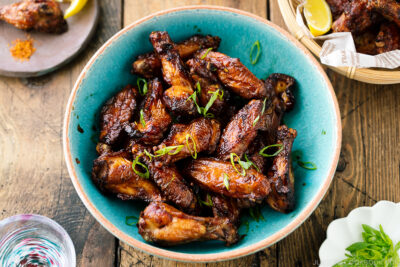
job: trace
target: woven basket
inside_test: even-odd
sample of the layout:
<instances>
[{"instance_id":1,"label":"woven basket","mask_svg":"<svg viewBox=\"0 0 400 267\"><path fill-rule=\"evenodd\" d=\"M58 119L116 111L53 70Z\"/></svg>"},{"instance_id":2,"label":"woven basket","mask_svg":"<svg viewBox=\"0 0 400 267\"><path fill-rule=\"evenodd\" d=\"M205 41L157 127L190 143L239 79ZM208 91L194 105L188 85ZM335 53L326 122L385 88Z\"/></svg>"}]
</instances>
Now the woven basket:
<instances>
[{"instance_id":1,"label":"woven basket","mask_svg":"<svg viewBox=\"0 0 400 267\"><path fill-rule=\"evenodd\" d=\"M328 66L328 67L341 74L349 78L368 83L375 84L393 84L400 83L400 69L398 68L394 70L382 69L370 69L350 67L336 67ZM283 17L286 24L288 28L295 37L311 51L314 55L319 56L321 50L321 46L317 42L310 38L306 36L301 28L296 21L296 8L301 2L297 0L277 0Z\"/></svg>"}]
</instances>

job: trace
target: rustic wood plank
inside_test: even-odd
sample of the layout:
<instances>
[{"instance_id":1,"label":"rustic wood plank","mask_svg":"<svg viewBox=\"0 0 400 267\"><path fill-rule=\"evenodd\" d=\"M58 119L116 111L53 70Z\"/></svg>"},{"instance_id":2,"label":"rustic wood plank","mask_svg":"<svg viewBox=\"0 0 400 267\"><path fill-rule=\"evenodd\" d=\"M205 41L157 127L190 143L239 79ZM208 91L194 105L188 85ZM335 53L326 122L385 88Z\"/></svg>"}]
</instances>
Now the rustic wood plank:
<instances>
[{"instance_id":1,"label":"rustic wood plank","mask_svg":"<svg viewBox=\"0 0 400 267\"><path fill-rule=\"evenodd\" d=\"M381 200L400 201L400 148L399 143L400 123L400 112L398 103L400 102L400 91L398 85L383 86L366 84L350 80L328 69L328 75L336 91L342 115L343 137L341 157L334 180L326 196L314 213L301 227L278 244L279 266L306 266L317 265L319 260L318 251L320 246L326 237L326 228L332 220L346 216L354 208L365 205L370 206ZM286 29L276 1L270 1L270 8L271 20Z\"/></svg>"},{"instance_id":2,"label":"rustic wood plank","mask_svg":"<svg viewBox=\"0 0 400 267\"><path fill-rule=\"evenodd\" d=\"M155 12L166 9L171 8L182 6L193 5L214 5L225 6L244 10L258 15L265 18L267 17L267 0L254 0L250 1L242 0L167 0L163 1L151 0L146 1L144 6L143 1L135 0L125 0L124 5L124 25L128 25L136 20Z\"/></svg>"},{"instance_id":3,"label":"rustic wood plank","mask_svg":"<svg viewBox=\"0 0 400 267\"><path fill-rule=\"evenodd\" d=\"M29 79L21 79L1 77L0 82L0 187L0 219L19 213L36 213L51 217L61 224L69 233L75 245L78 266L113 266L115 258L115 238L96 222L83 205L73 187L64 163L62 147L62 126L65 107L70 91L80 71L97 48L102 44L121 27L121 0L113 0L108 2L99 1L101 5L101 20L95 36L86 50L75 60L56 72L39 78Z\"/></svg>"}]
</instances>

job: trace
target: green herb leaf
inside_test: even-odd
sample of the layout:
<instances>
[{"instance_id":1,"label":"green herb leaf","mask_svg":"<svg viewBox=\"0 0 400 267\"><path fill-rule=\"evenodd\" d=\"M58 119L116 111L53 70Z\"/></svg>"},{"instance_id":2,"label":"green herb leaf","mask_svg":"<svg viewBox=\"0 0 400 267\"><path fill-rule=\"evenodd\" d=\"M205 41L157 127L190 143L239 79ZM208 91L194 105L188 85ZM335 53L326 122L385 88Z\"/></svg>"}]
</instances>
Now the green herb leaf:
<instances>
[{"instance_id":1,"label":"green herb leaf","mask_svg":"<svg viewBox=\"0 0 400 267\"><path fill-rule=\"evenodd\" d=\"M238 173L243 176L247 175L246 174L245 170L246 169L242 168L242 172L239 171L236 166L234 159L234 157L238 158L238 161L240 161L240 157L235 153L231 153L230 156L231 163L234 168L236 171ZM242 167L240 164L239 165Z\"/></svg>"},{"instance_id":2,"label":"green herb leaf","mask_svg":"<svg viewBox=\"0 0 400 267\"><path fill-rule=\"evenodd\" d=\"M213 203L210 195L208 193L207 196L207 200L206 202L202 200L199 198L199 200L200 204L201 204L211 207L213 206Z\"/></svg>"},{"instance_id":3,"label":"green herb leaf","mask_svg":"<svg viewBox=\"0 0 400 267\"><path fill-rule=\"evenodd\" d=\"M255 120L253 122L253 127L256 125L260 118L260 116L257 116Z\"/></svg>"},{"instance_id":4,"label":"green herb leaf","mask_svg":"<svg viewBox=\"0 0 400 267\"><path fill-rule=\"evenodd\" d=\"M250 52L250 61L252 65L255 65L258 61L259 58L261 54L261 50L260 43L258 40L252 45ZM257 49L257 52L254 58L253 57L254 49Z\"/></svg>"},{"instance_id":5,"label":"green herb leaf","mask_svg":"<svg viewBox=\"0 0 400 267\"><path fill-rule=\"evenodd\" d=\"M247 163L251 163L249 164L251 165L259 172L261 172L259 168L251 161L248 159L247 154L244 155L244 156Z\"/></svg>"},{"instance_id":6,"label":"green herb leaf","mask_svg":"<svg viewBox=\"0 0 400 267\"><path fill-rule=\"evenodd\" d=\"M259 153L261 156L268 157L274 157L278 155L283 149L283 144L272 144L274 145L270 145L265 147L259 151ZM267 150L271 148L274 148L272 147L277 147L279 148L275 153L271 154L263 153Z\"/></svg>"},{"instance_id":7,"label":"green herb leaf","mask_svg":"<svg viewBox=\"0 0 400 267\"><path fill-rule=\"evenodd\" d=\"M312 170L316 170L317 168L316 164L312 162L308 161L308 162L301 161L297 161L298 165L303 168L305 169Z\"/></svg>"},{"instance_id":8,"label":"green herb leaf","mask_svg":"<svg viewBox=\"0 0 400 267\"><path fill-rule=\"evenodd\" d=\"M223 182L227 190L229 191L230 185L229 180L229 176L225 173L223 173Z\"/></svg>"},{"instance_id":9,"label":"green herb leaf","mask_svg":"<svg viewBox=\"0 0 400 267\"><path fill-rule=\"evenodd\" d=\"M197 93L200 94L201 94L201 87L199 82L196 83Z\"/></svg>"},{"instance_id":10,"label":"green herb leaf","mask_svg":"<svg viewBox=\"0 0 400 267\"><path fill-rule=\"evenodd\" d=\"M209 117L210 115L208 114L211 114L212 117L209 118L211 118L215 116L211 113L207 113L208 111L211 107L215 101L218 97L219 95L220 89L215 90L217 91L212 92L208 92L209 94L213 94L212 95L208 102L204 108L203 110L203 114L205 117Z\"/></svg>"},{"instance_id":11,"label":"green herb leaf","mask_svg":"<svg viewBox=\"0 0 400 267\"><path fill-rule=\"evenodd\" d=\"M137 156L133 162L132 164L132 168L135 173L139 176L146 179L149 179L149 171L147 166L139 161L140 156ZM136 165L138 165L145 169L145 172L141 172L137 170L136 169Z\"/></svg>"},{"instance_id":12,"label":"green herb leaf","mask_svg":"<svg viewBox=\"0 0 400 267\"><path fill-rule=\"evenodd\" d=\"M144 96L148 91L148 85L146 80L142 78L138 78L137 80L137 84L140 95Z\"/></svg>"},{"instance_id":13,"label":"green herb leaf","mask_svg":"<svg viewBox=\"0 0 400 267\"><path fill-rule=\"evenodd\" d=\"M144 128L146 125L146 123L144 119L144 113L142 108L140 111L140 122Z\"/></svg>"},{"instance_id":14,"label":"green herb leaf","mask_svg":"<svg viewBox=\"0 0 400 267\"><path fill-rule=\"evenodd\" d=\"M165 147L156 151L155 152L155 157L159 157L167 154L169 155L173 155L177 154L181 151L184 146L185 145L179 145L175 146L171 146Z\"/></svg>"},{"instance_id":15,"label":"green herb leaf","mask_svg":"<svg viewBox=\"0 0 400 267\"><path fill-rule=\"evenodd\" d=\"M193 158L193 159L197 159L197 146L195 140L191 134L187 134L186 137L186 145L191 154ZM193 151L190 147L189 142L189 137L192 141L192 143Z\"/></svg>"},{"instance_id":16,"label":"green herb leaf","mask_svg":"<svg viewBox=\"0 0 400 267\"><path fill-rule=\"evenodd\" d=\"M125 224L129 226L132 226L137 224L139 219L138 217L134 216L126 216L125 220Z\"/></svg>"},{"instance_id":17,"label":"green herb leaf","mask_svg":"<svg viewBox=\"0 0 400 267\"><path fill-rule=\"evenodd\" d=\"M208 48L204 54L202 55L200 59L204 59L213 48L211 47L212 48Z\"/></svg>"}]
</instances>

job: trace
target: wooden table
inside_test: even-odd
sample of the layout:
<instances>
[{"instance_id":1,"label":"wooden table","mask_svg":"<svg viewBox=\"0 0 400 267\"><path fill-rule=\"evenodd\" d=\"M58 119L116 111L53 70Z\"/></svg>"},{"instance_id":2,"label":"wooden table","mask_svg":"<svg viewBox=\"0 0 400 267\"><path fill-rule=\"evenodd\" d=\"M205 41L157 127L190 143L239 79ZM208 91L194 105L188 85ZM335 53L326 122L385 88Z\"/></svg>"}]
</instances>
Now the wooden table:
<instances>
[{"instance_id":1,"label":"wooden table","mask_svg":"<svg viewBox=\"0 0 400 267\"><path fill-rule=\"evenodd\" d=\"M62 147L62 126L65 107L71 89L80 71L98 47L122 27L150 13L172 7L195 4L208 4L228 6L245 10L267 18L285 28L276 0L163 0L109 0L101 2L101 20L95 37L87 49L75 60L56 72L39 78L26 79L0 77L0 219L19 213L37 213L51 217L61 224L70 234L76 249L78 266L189 266L189 264L165 260L140 252L117 240L102 227L96 221L86 210L75 191L69 178L64 161ZM326 196L314 213L303 225L285 239L271 247L248 257L221 263L197 264L199 266L311 266L318 263L318 250L326 235L326 228L332 220L345 216L354 208L365 205L372 205L381 199L400 202L400 85L384 86L370 85L350 80L328 70L328 74L336 91L342 115L343 135L342 153L334 180Z\"/></svg>"}]
</instances>

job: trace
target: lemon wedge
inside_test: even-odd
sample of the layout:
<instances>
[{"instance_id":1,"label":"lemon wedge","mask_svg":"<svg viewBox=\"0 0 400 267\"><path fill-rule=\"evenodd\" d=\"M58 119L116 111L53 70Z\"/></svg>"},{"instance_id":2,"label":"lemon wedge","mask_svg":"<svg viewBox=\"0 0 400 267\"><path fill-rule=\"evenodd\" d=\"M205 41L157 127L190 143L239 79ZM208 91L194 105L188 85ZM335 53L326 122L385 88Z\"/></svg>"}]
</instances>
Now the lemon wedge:
<instances>
[{"instance_id":1,"label":"lemon wedge","mask_svg":"<svg viewBox=\"0 0 400 267\"><path fill-rule=\"evenodd\" d=\"M304 7L304 15L311 33L315 36L319 36L324 34L328 32L331 28L332 24L332 14L330 9L328 5L325 0L307 0Z\"/></svg>"},{"instance_id":2,"label":"lemon wedge","mask_svg":"<svg viewBox=\"0 0 400 267\"><path fill-rule=\"evenodd\" d=\"M88 0L72 0L71 4L66 11L64 17L66 19L76 14L80 11L81 11L84 6L86 5L87 1Z\"/></svg>"}]
</instances>

